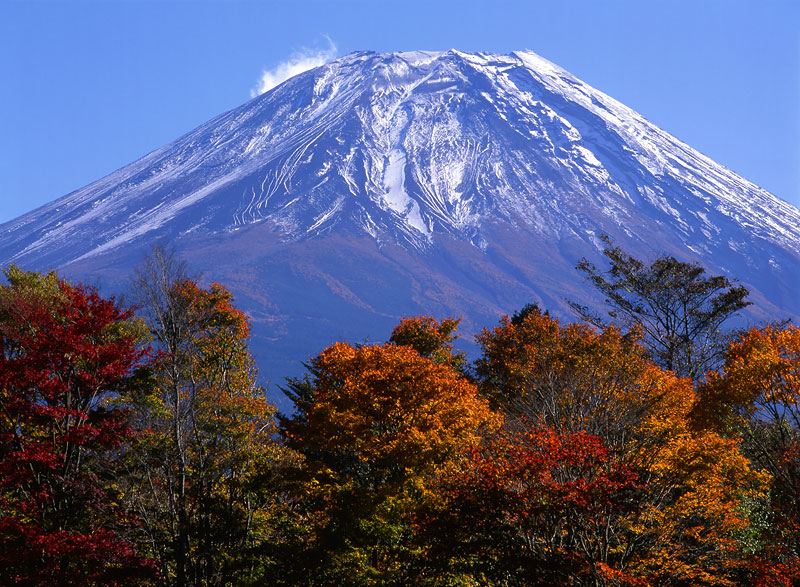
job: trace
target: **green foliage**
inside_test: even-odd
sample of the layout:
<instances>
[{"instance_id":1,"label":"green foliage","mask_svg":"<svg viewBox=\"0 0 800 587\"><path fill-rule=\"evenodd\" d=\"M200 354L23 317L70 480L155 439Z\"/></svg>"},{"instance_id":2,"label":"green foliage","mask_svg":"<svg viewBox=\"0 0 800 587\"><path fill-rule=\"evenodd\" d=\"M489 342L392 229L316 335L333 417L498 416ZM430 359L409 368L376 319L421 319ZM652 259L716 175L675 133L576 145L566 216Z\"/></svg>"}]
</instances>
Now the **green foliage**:
<instances>
[{"instance_id":1,"label":"green foliage","mask_svg":"<svg viewBox=\"0 0 800 587\"><path fill-rule=\"evenodd\" d=\"M584 258L577 266L600 293L604 295L610 318L627 329L641 329L644 343L654 360L662 367L673 371L679 376L699 380L710 369L717 365L724 350L727 339L721 327L733 314L751 304L745 300L749 292L744 286L735 286L724 276L705 277L705 269L699 264L681 262L672 257L658 257L649 266L614 245L608 236L602 236L607 248L603 251L610 263L609 270L602 272ZM597 326L605 326L605 320L579 303L571 302L571 306L583 319Z\"/></svg>"},{"instance_id":2,"label":"green foliage","mask_svg":"<svg viewBox=\"0 0 800 587\"><path fill-rule=\"evenodd\" d=\"M182 275L182 269L158 253L139 274L138 289L157 348L142 386L127 397L142 434L126 455L126 501L144 518L143 539L162 564L163 579L173 585L257 584L274 562L276 543L292 515L278 471L296 466L298 457L277 443L273 407L265 400L247 344L249 326L245 315L233 306L233 296L219 283L204 289Z\"/></svg>"},{"instance_id":3,"label":"green foliage","mask_svg":"<svg viewBox=\"0 0 800 587\"><path fill-rule=\"evenodd\" d=\"M398 345L412 347L422 356L437 364L448 365L463 374L466 372L466 357L464 353L455 351L452 342L457 339L456 331L461 319L446 318L440 321L428 316L404 318L394 329L389 341Z\"/></svg>"},{"instance_id":4,"label":"green foliage","mask_svg":"<svg viewBox=\"0 0 800 587\"><path fill-rule=\"evenodd\" d=\"M540 315L549 316L548 310L543 313L537 304L533 303L534 304L529 303L524 306L513 314L510 319L511 324L518 326L524 323L529 315Z\"/></svg>"}]
</instances>

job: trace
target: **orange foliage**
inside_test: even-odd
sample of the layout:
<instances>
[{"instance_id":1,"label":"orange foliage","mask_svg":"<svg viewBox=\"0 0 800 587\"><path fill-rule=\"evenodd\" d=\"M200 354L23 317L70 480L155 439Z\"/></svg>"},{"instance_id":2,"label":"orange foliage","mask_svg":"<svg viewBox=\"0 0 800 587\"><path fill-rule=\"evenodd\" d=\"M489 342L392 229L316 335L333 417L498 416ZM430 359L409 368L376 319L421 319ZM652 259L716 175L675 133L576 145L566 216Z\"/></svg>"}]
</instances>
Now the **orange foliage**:
<instances>
[{"instance_id":1,"label":"orange foliage","mask_svg":"<svg viewBox=\"0 0 800 587\"><path fill-rule=\"evenodd\" d=\"M623 336L614 325L599 333L581 323L561 326L557 320L533 311L516 323L505 317L494 331L485 331L477 338L485 353L477 363L482 389L512 417L506 420L523 429L531 422L541 422L563 432L587 431L603 440L620 464L636 468L647 487L637 514L619 522L615 531L626 537L627 573L657 583L687 582L697 585L732 585L743 558L735 535L750 523L742 502L762 496L767 477L754 473L734 442L712 432L691 430L689 417L697 401L690 380L678 378L648 360L635 332Z\"/></svg>"},{"instance_id":2,"label":"orange foliage","mask_svg":"<svg viewBox=\"0 0 800 587\"><path fill-rule=\"evenodd\" d=\"M499 418L490 411L487 402L478 398L476 387L449 367L432 363L410 347L389 344L356 348L344 343L336 343L326 349L310 363L317 378L314 383L315 396L301 419L296 418L286 423L286 430L291 444L305 452L345 452L368 464L391 463L401 471L428 470L477 440L479 431L486 427L496 427Z\"/></svg>"},{"instance_id":3,"label":"orange foliage","mask_svg":"<svg viewBox=\"0 0 800 587\"><path fill-rule=\"evenodd\" d=\"M494 330L484 330L477 338L484 351L476 366L482 391L512 415L534 421L541 419L548 425L570 431L584 430L598 436L617 451L647 448L646 441L652 434L643 434L674 413L683 414L691 407L694 397L690 384L659 368L647 359L636 332L624 336L614 325L599 333L587 325L574 323L563 326L555 319L534 310L516 324L505 316Z\"/></svg>"},{"instance_id":4,"label":"orange foliage","mask_svg":"<svg viewBox=\"0 0 800 587\"><path fill-rule=\"evenodd\" d=\"M800 554L800 429L800 328L791 326L784 329L767 328L750 330L728 348L722 373L710 373L708 381L698 389L701 399L694 413L696 425L719 429L741 440L754 464L769 473L773 479L770 495L773 522L769 538L773 545L771 558L783 559ZM775 548L779 544L784 545L783 549Z\"/></svg>"},{"instance_id":5,"label":"orange foliage","mask_svg":"<svg viewBox=\"0 0 800 587\"><path fill-rule=\"evenodd\" d=\"M800 346L800 328L793 326L782 330L771 328L751 329L728 348L722 373L711 372L707 382L699 388L699 392L703 400L696 411L696 418L701 425L724 426L726 420L738 416L753 417L761 410L760 416L776 420L789 418L796 429L800 423Z\"/></svg>"},{"instance_id":6,"label":"orange foliage","mask_svg":"<svg viewBox=\"0 0 800 587\"><path fill-rule=\"evenodd\" d=\"M499 427L499 418L477 394L476 387L448 365L437 364L419 354L413 347L388 344L356 348L338 342L322 351L308 366L313 377L289 382L297 412L292 418L281 420L289 445L306 455L308 479L305 503L314 527L314 537L305 555L310 560L325 560L325 584L406 584L405 566L411 558L408 517L424 496L432 497L429 487L434 474L478 440L481 432ZM385 583L365 581L367 577L381 576Z\"/></svg>"}]
</instances>

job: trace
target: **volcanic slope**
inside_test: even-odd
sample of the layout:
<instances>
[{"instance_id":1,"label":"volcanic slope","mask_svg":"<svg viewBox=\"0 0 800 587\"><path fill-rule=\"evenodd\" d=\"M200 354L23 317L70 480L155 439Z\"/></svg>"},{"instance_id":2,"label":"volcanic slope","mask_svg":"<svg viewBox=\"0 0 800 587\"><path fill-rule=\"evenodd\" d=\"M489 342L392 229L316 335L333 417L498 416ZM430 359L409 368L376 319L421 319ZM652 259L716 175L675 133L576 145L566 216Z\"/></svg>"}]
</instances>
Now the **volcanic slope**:
<instances>
[{"instance_id":1,"label":"volcanic slope","mask_svg":"<svg viewBox=\"0 0 800 587\"><path fill-rule=\"evenodd\" d=\"M598 261L602 232L639 257L664 253L703 263L710 271L736 277L754 292L752 318L800 317L800 211L685 145L625 106L530 51L501 54L450 52L354 53L297 76L110 175L0 227L0 261L37 269L56 268L69 277L99 283L111 291L122 289L131 270L153 242L175 247L195 268L228 285L253 319L255 353L274 381L333 339L384 340L401 314L464 315L466 333L495 323L499 315L532 301L566 315L565 298L600 303L573 265L582 257Z\"/></svg>"}]
</instances>

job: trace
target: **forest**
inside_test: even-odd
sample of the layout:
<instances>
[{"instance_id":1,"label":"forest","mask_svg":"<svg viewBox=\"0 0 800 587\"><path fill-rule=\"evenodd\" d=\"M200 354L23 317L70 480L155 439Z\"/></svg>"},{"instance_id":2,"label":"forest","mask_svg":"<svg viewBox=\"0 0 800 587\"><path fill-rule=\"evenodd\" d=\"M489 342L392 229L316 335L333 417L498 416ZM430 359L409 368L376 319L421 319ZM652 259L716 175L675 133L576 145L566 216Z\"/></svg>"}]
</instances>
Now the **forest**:
<instances>
[{"instance_id":1,"label":"forest","mask_svg":"<svg viewBox=\"0 0 800 587\"><path fill-rule=\"evenodd\" d=\"M223 283L201 286L174 254L156 248L135 271L130 301L103 296L98 289L9 265L0 289L0 585L70 585L481 586L800 586L800 328L786 321L744 328L735 318L749 303L747 289L698 265L662 256L649 263L635 258L607 241L603 268L584 260L576 267L606 301L604 314L572 301L577 320L566 323L532 303L477 334L480 355L472 361L456 348L459 317L402 317L384 344L333 343L305 363L305 376L287 379L281 389L294 404L291 413L279 413L267 400L248 346L249 322Z\"/></svg>"}]
</instances>

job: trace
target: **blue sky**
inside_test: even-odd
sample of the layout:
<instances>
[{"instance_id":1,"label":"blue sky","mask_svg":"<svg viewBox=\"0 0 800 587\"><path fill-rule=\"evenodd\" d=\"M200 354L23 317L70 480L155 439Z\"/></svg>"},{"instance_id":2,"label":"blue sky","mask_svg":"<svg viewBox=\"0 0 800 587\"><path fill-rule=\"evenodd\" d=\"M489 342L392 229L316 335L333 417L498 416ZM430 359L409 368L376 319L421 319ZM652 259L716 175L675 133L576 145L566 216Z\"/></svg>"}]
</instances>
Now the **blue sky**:
<instances>
[{"instance_id":1,"label":"blue sky","mask_svg":"<svg viewBox=\"0 0 800 587\"><path fill-rule=\"evenodd\" d=\"M283 0L279 1L195 0L0 0L0 110L3 122L0 137L0 223L83 186L169 142L216 115L248 100L265 71L274 73L294 57L330 50L329 39L339 56L362 48L382 52L419 49L506 52L530 48L634 109L665 130L781 198L800 206L800 3L796 0L639 0L417 1Z\"/></svg>"}]
</instances>

